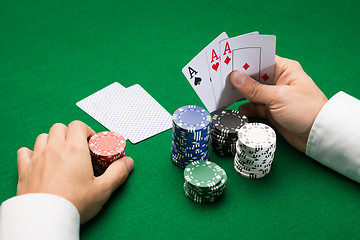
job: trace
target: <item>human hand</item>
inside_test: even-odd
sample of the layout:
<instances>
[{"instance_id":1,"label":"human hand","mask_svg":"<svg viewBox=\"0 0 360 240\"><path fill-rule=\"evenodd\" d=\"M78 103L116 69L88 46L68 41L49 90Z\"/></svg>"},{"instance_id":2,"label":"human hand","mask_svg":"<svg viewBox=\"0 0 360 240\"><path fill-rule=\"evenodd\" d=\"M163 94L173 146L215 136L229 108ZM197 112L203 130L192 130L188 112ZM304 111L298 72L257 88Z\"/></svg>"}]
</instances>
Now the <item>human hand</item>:
<instances>
[{"instance_id":1,"label":"human hand","mask_svg":"<svg viewBox=\"0 0 360 240\"><path fill-rule=\"evenodd\" d=\"M19 176L17 190L17 195L32 193L46 193L58 195L68 200L73 203L79 212L81 221L83 223L95 216L101 209L112 193L119 186L125 182L133 167L133 160L129 157L124 157L112 163L105 172L105 173L98 177L94 177L90 154L88 147L88 140L95 132L88 126L82 122L78 121L72 121L68 127L59 123L53 125L48 134L41 134L38 136L32 151L24 147L19 149L17 153L18 171Z\"/></svg>"},{"instance_id":2,"label":"human hand","mask_svg":"<svg viewBox=\"0 0 360 240\"><path fill-rule=\"evenodd\" d=\"M239 71L232 72L230 76L230 80L233 85L240 93L244 97L250 101L240 106L238 110L249 117L258 117L267 119L288 142L301 152L305 152L307 141L313 122L324 105L328 101L326 97L313 81L303 70L300 64L296 61L276 56L275 61L275 76L274 85L265 85L258 82L251 78L246 74Z\"/></svg>"}]
</instances>

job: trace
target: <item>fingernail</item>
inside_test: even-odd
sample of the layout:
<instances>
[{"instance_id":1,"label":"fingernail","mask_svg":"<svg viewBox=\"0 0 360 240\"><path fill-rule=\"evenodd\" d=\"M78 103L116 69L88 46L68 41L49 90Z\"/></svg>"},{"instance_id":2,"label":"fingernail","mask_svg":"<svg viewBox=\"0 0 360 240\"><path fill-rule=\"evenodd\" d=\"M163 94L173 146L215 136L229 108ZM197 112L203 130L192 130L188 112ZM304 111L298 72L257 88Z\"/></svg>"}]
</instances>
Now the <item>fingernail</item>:
<instances>
[{"instance_id":1,"label":"fingernail","mask_svg":"<svg viewBox=\"0 0 360 240\"><path fill-rule=\"evenodd\" d=\"M246 75L239 71L234 71L232 74L232 78L234 82L238 85L242 85L245 81L246 77Z\"/></svg>"},{"instance_id":2,"label":"fingernail","mask_svg":"<svg viewBox=\"0 0 360 240\"><path fill-rule=\"evenodd\" d=\"M126 163L129 170L132 171L134 165L134 161L130 158L126 158Z\"/></svg>"}]
</instances>

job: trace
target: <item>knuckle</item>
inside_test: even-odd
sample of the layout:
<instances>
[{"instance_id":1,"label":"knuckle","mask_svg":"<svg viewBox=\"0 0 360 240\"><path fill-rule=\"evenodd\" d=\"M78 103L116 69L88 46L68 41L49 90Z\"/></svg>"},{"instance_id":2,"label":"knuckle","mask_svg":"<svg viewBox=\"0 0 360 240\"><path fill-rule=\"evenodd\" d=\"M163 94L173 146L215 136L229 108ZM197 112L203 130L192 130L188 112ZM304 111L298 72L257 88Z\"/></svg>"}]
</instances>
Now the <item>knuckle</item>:
<instances>
[{"instance_id":1,"label":"knuckle","mask_svg":"<svg viewBox=\"0 0 360 240\"><path fill-rule=\"evenodd\" d=\"M298 61L294 60L290 60L291 67L293 67L295 69L302 69L302 67L300 63Z\"/></svg>"},{"instance_id":2,"label":"knuckle","mask_svg":"<svg viewBox=\"0 0 360 240\"><path fill-rule=\"evenodd\" d=\"M28 150L29 149L25 147L21 147L19 150L18 148L17 155L20 155L24 152Z\"/></svg>"},{"instance_id":3,"label":"knuckle","mask_svg":"<svg viewBox=\"0 0 360 240\"><path fill-rule=\"evenodd\" d=\"M49 135L45 133L43 133L39 135L38 136L36 140L37 141L43 138L45 138Z\"/></svg>"},{"instance_id":4,"label":"knuckle","mask_svg":"<svg viewBox=\"0 0 360 240\"><path fill-rule=\"evenodd\" d=\"M76 120L72 121L69 125L69 128L71 126L72 127L76 127L74 128L78 127L81 127L85 125L82 121L78 120Z\"/></svg>"},{"instance_id":5,"label":"knuckle","mask_svg":"<svg viewBox=\"0 0 360 240\"><path fill-rule=\"evenodd\" d=\"M89 148L86 147L85 149L83 145L78 143L79 142L72 141L68 141L68 143L66 147L67 151L71 153L76 153L80 152L85 151Z\"/></svg>"},{"instance_id":6,"label":"knuckle","mask_svg":"<svg viewBox=\"0 0 360 240\"><path fill-rule=\"evenodd\" d=\"M66 127L64 124L60 123L56 123L51 127L54 128L61 128Z\"/></svg>"}]
</instances>

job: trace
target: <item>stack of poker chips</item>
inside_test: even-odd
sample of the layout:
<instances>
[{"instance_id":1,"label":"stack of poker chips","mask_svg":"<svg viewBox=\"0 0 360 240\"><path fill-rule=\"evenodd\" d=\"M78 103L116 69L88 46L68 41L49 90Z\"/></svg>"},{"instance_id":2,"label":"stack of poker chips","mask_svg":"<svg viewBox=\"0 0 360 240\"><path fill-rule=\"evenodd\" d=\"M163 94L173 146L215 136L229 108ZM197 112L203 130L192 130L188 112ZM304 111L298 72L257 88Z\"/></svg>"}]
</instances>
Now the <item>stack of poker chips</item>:
<instances>
[{"instance_id":1,"label":"stack of poker chips","mask_svg":"<svg viewBox=\"0 0 360 240\"><path fill-rule=\"evenodd\" d=\"M214 152L220 155L234 155L236 151L236 143L238 136L237 131L245 124L249 122L246 116L242 114L238 111L232 110L218 110L212 113L213 116L211 124L210 145Z\"/></svg>"},{"instance_id":2,"label":"stack of poker chips","mask_svg":"<svg viewBox=\"0 0 360 240\"><path fill-rule=\"evenodd\" d=\"M96 134L91 137L88 144L89 146L94 172L101 174L104 172L111 163L125 156L126 141L124 137L119 134L115 132L106 131L102 132Z\"/></svg>"},{"instance_id":3,"label":"stack of poker chips","mask_svg":"<svg viewBox=\"0 0 360 240\"><path fill-rule=\"evenodd\" d=\"M191 105L181 107L174 112L172 121L173 125L172 143L171 150L171 158L174 164L182 168L184 168L189 164L194 161L203 160L208 160L209 153L208 152L208 142L210 130L210 126L211 118L210 114L204 109L200 107Z\"/></svg>"},{"instance_id":4,"label":"stack of poker chips","mask_svg":"<svg viewBox=\"0 0 360 240\"><path fill-rule=\"evenodd\" d=\"M220 198L223 194L226 186L227 180L227 176L225 171L221 167L214 163L209 161L195 161L190 164L185 168L184 173L184 177L185 181L183 186L185 194L188 198L197 203L210 203L215 201Z\"/></svg>"},{"instance_id":5,"label":"stack of poker chips","mask_svg":"<svg viewBox=\"0 0 360 240\"><path fill-rule=\"evenodd\" d=\"M234 168L241 176L252 179L256 179L261 178L265 176L270 172L272 163L274 158L274 154L276 149L276 134L274 130L266 124L258 123L250 123L245 125L239 130L238 135L238 140L236 144L236 154L234 158Z\"/></svg>"}]
</instances>

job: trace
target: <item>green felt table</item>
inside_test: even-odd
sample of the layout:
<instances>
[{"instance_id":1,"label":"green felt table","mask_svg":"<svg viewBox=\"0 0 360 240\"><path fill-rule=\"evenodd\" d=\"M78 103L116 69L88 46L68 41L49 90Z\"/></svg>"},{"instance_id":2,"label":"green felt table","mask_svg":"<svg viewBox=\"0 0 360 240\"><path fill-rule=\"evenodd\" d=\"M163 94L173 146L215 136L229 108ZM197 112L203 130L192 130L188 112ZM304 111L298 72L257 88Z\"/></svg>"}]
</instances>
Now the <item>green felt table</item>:
<instances>
[{"instance_id":1,"label":"green felt table","mask_svg":"<svg viewBox=\"0 0 360 240\"><path fill-rule=\"evenodd\" d=\"M224 30L230 37L257 30L264 34L273 34L277 36L277 55L298 60L328 98L342 90L360 99L359 68L359 48L360 36L359 1L232 1L228 0L216 1L185 0L181 1L107 1L31 1L1 0L0 5L0 103L1 135L0 202L16 195L17 174L16 151L23 146L32 148L38 134L45 132L56 122L67 124L76 119L83 121L98 132L107 130L75 105L77 101L114 82L119 82L126 87L139 83L171 114L180 106L191 104L204 106L180 71L202 48ZM233 158L219 156L210 151L210 159L224 168L229 178L225 196L215 204L205 205L195 204L185 197L183 191L183 171L170 161L171 129L135 145L127 141L127 154L135 160L134 170L126 183L115 192L98 215L87 223L81 226L81 239L286 239L357 239L359 235L360 197L359 184L352 181L297 151L278 134L276 155L270 174L261 180L249 180L242 177L233 170ZM240 103L236 103L229 108L236 109Z\"/></svg>"}]
</instances>

